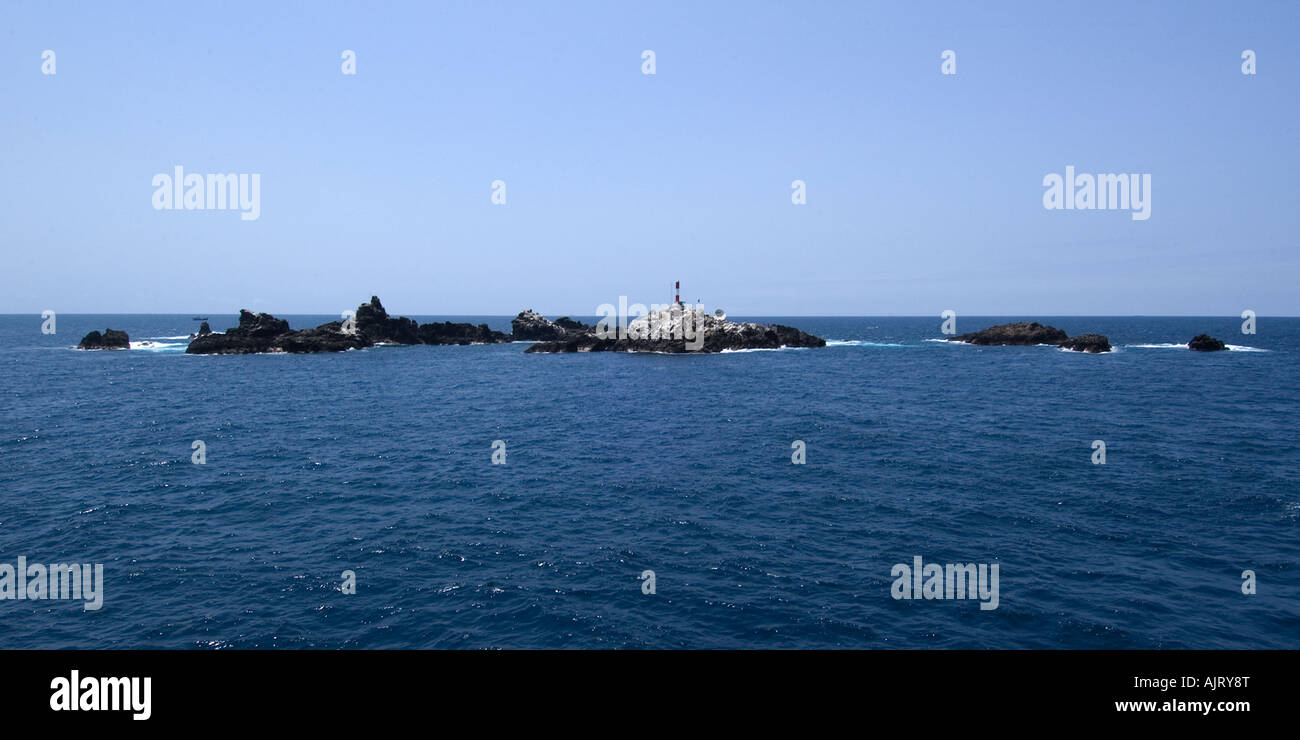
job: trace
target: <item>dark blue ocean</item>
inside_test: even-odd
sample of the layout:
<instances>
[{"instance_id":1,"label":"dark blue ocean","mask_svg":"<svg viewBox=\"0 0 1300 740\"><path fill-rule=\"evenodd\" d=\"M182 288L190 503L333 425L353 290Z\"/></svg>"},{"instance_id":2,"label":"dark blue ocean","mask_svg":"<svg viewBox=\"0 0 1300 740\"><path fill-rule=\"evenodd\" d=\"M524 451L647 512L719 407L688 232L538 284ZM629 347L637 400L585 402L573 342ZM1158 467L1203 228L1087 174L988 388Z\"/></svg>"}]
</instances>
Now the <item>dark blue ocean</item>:
<instances>
[{"instance_id":1,"label":"dark blue ocean","mask_svg":"<svg viewBox=\"0 0 1300 740\"><path fill-rule=\"evenodd\" d=\"M40 316L0 316L0 563L103 563L104 608L87 613L79 601L0 601L0 648L1300 648L1300 319L1260 318L1256 335L1242 335L1240 318L1030 317L1075 333L1106 333L1119 351L1094 357L1046 347L982 348L938 342L940 318L772 318L835 341L823 349L740 352L717 355L524 355L525 346L381 347L332 355L186 356L183 337L197 328L190 316L59 316L56 335L42 335ZM894 600L890 568L919 556L927 562L998 564L999 608L981 611L976 600ZM70 350L86 331L109 327L162 346L115 352ZM1206 355L1175 346L1205 331L1240 349ZM1023 317L959 317L960 332ZM493 440L506 442L506 465L492 465ZM1106 442L1106 464L1092 464L1093 439ZM356 572L357 594L340 591L345 569ZM806 465L790 462L795 439L806 443ZM206 465L191 463L193 440L206 444ZM337 318L289 316L295 329ZM1242 594L1244 570L1255 571L1257 594ZM655 572L656 594L642 593L644 570ZM233 326L237 317L212 315L214 331ZM508 317L471 317L504 331Z\"/></svg>"}]
</instances>

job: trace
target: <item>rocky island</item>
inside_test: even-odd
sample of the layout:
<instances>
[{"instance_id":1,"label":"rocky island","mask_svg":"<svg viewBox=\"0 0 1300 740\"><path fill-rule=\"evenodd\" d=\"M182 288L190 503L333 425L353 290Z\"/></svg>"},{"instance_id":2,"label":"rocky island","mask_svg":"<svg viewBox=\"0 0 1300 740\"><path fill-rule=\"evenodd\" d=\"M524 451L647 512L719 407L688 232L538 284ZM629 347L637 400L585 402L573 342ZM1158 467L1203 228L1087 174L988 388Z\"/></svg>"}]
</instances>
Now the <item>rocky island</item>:
<instances>
[{"instance_id":1,"label":"rocky island","mask_svg":"<svg viewBox=\"0 0 1300 740\"><path fill-rule=\"evenodd\" d=\"M983 346L1030 346L1046 344L1057 345L1069 338L1067 333L1059 329L1034 322L1022 322L994 326L978 331L948 338L948 340Z\"/></svg>"},{"instance_id":2,"label":"rocky island","mask_svg":"<svg viewBox=\"0 0 1300 740\"><path fill-rule=\"evenodd\" d=\"M491 329L488 325L445 321L420 324L411 318L390 316L376 295L346 321L331 321L313 328L293 330L285 319L241 308L238 325L223 332L214 332L204 320L184 351L190 354L229 354L337 352L380 345L458 345L531 342L525 353L573 353L577 352L714 353L739 350L826 347L826 340L789 326L728 321L720 310L716 316L678 301L616 324L612 315L591 326L566 316L552 320L528 308L514 317L509 334ZM1070 336L1061 329L1036 322L1000 324L943 340L982 346L1055 346L1064 350L1096 354L1114 351L1107 336L1095 333ZM83 350L132 348L125 331L107 329L86 334L76 348ZM1201 333L1186 344L1189 350L1210 352L1230 349L1223 341ZM152 342L141 342L139 346L149 348Z\"/></svg>"},{"instance_id":3,"label":"rocky island","mask_svg":"<svg viewBox=\"0 0 1300 740\"><path fill-rule=\"evenodd\" d=\"M983 346L1021 346L1054 345L1068 350L1092 353L1109 352L1112 348L1107 337L1099 334L1086 334L1070 337L1063 330L1035 322L1020 322L993 326L976 332L947 338L947 340Z\"/></svg>"},{"instance_id":4,"label":"rocky island","mask_svg":"<svg viewBox=\"0 0 1300 740\"><path fill-rule=\"evenodd\" d=\"M487 325L449 322L418 324L410 318L390 316L376 296L367 303L361 304L350 322L333 321L310 329L292 330L287 321L268 314L241 310L238 326L221 333L213 332L204 324L185 350L191 354L226 354L335 352L381 345L458 345L529 341L537 342L526 352L572 352L605 351L678 353L692 351L709 353L738 349L826 346L824 340L790 327L731 322L678 303L663 311L630 321L621 334L616 326L606 330L565 317L551 320L531 310L521 311L512 321L512 334L491 330Z\"/></svg>"},{"instance_id":5,"label":"rocky island","mask_svg":"<svg viewBox=\"0 0 1300 740\"><path fill-rule=\"evenodd\" d=\"M512 334L491 330L487 324L456 323L448 321L419 324L411 318L390 316L376 295L359 305L352 319L325 323L313 328L292 330L287 321L269 314L241 310L238 325L224 332L213 332L205 320L184 351L190 354L227 354L336 352L382 345L461 345L502 343L514 341L533 342L526 353L567 353L580 352L713 353L749 349L809 348L826 346L825 340L792 327L732 321L677 302L618 326L609 318L594 326L566 317L551 320L530 309L520 312L511 322ZM943 339L981 346L1056 346L1065 350L1095 354L1113 351L1107 336L1093 333L1070 336L1061 329L1033 321L995 325L982 330ZM86 333L76 349L128 349L132 346L125 331L107 329ZM1186 344L1193 351L1224 351L1230 348L1222 341L1202 333Z\"/></svg>"},{"instance_id":6,"label":"rocky island","mask_svg":"<svg viewBox=\"0 0 1300 740\"><path fill-rule=\"evenodd\" d=\"M97 331L92 331L85 335L76 348L85 350L96 349L129 349L130 345L128 336L126 332L106 328L103 334Z\"/></svg>"},{"instance_id":7,"label":"rocky island","mask_svg":"<svg viewBox=\"0 0 1300 740\"><path fill-rule=\"evenodd\" d=\"M778 349L784 347L825 347L825 340L788 326L730 322L720 317L676 303L666 308L632 320L623 330L613 327L593 327L574 322L564 326L552 321L553 329L545 329L546 333L558 332L558 338L539 342L527 349L527 353L599 352L603 351L675 353L697 352L708 353L745 349ZM537 326L532 331L542 332Z\"/></svg>"},{"instance_id":8,"label":"rocky island","mask_svg":"<svg viewBox=\"0 0 1300 740\"><path fill-rule=\"evenodd\" d=\"M1208 335L1201 333L1188 342L1188 349L1195 351L1225 351L1229 349L1224 342Z\"/></svg>"}]
</instances>

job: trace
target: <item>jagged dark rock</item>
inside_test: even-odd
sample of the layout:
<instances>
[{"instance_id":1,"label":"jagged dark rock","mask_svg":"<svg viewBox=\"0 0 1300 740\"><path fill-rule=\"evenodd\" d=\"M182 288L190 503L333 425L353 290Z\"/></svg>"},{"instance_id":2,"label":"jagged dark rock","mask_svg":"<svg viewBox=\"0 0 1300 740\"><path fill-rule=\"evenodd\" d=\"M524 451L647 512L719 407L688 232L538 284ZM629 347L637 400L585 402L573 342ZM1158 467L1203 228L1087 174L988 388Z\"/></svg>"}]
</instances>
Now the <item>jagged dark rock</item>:
<instances>
[{"instance_id":1,"label":"jagged dark rock","mask_svg":"<svg viewBox=\"0 0 1300 740\"><path fill-rule=\"evenodd\" d=\"M435 345L455 344L459 345L508 342L512 339L511 335L492 330L485 324L474 325L467 323L442 322L421 324L418 330L419 341L424 344Z\"/></svg>"},{"instance_id":2,"label":"jagged dark rock","mask_svg":"<svg viewBox=\"0 0 1300 740\"><path fill-rule=\"evenodd\" d=\"M251 338L272 338L288 332L290 329L287 321L273 316L267 313L256 313L241 309L238 328L227 330L227 334L235 333L239 336Z\"/></svg>"},{"instance_id":3,"label":"jagged dark rock","mask_svg":"<svg viewBox=\"0 0 1300 740\"><path fill-rule=\"evenodd\" d=\"M274 339L271 350L295 353L336 352L363 348L374 344L358 332L345 332L341 322L336 321L323 324L315 328L290 332Z\"/></svg>"},{"instance_id":4,"label":"jagged dark rock","mask_svg":"<svg viewBox=\"0 0 1300 740\"><path fill-rule=\"evenodd\" d=\"M370 302L361 304L356 311L354 327L335 320L311 329L292 331L287 322L267 314L241 311L239 326L222 333L203 333L206 323L187 348L187 354L243 354L273 352L307 353L343 351L368 347L377 344L467 344L511 341L510 335L492 330L485 324L441 322L419 325L410 318L389 316L378 297L372 296Z\"/></svg>"},{"instance_id":5,"label":"jagged dark rock","mask_svg":"<svg viewBox=\"0 0 1300 740\"><path fill-rule=\"evenodd\" d=\"M1223 351L1228 349L1224 342L1208 335L1204 334L1200 334L1193 338L1187 345L1190 350L1199 351Z\"/></svg>"},{"instance_id":6,"label":"jagged dark rock","mask_svg":"<svg viewBox=\"0 0 1300 740\"><path fill-rule=\"evenodd\" d=\"M565 317L559 321L553 322L529 309L519 313L512 321L512 332L515 340L526 341L559 341L590 328L584 325Z\"/></svg>"},{"instance_id":7,"label":"jagged dark rock","mask_svg":"<svg viewBox=\"0 0 1300 740\"><path fill-rule=\"evenodd\" d=\"M955 341L984 346L1028 346L1044 344L1057 346L1069 338L1065 332L1057 328L1040 324L1036 322L1021 322L994 326L979 331L948 338L949 341Z\"/></svg>"},{"instance_id":8,"label":"jagged dark rock","mask_svg":"<svg viewBox=\"0 0 1300 740\"><path fill-rule=\"evenodd\" d=\"M1095 334L1084 334L1067 338L1059 344L1063 349L1091 353L1102 353L1111 351L1112 347L1105 335Z\"/></svg>"},{"instance_id":9,"label":"jagged dark rock","mask_svg":"<svg viewBox=\"0 0 1300 740\"><path fill-rule=\"evenodd\" d=\"M129 337L125 332L106 328L103 334L93 330L83 337L77 349L129 349Z\"/></svg>"},{"instance_id":10,"label":"jagged dark rock","mask_svg":"<svg viewBox=\"0 0 1300 740\"><path fill-rule=\"evenodd\" d=\"M617 331L611 328L604 337L593 327L584 327L580 333L568 333L559 340L538 342L525 351L531 353L598 352L605 351L675 353L695 352L708 353L744 349L775 349L783 347L824 347L826 341L789 326L730 322L702 311L676 304L668 308L634 320L627 325L626 336L617 336Z\"/></svg>"},{"instance_id":11,"label":"jagged dark rock","mask_svg":"<svg viewBox=\"0 0 1300 740\"><path fill-rule=\"evenodd\" d=\"M570 333L579 333L593 329L595 328L572 319L566 316L554 320L554 324L562 328Z\"/></svg>"},{"instance_id":12,"label":"jagged dark rock","mask_svg":"<svg viewBox=\"0 0 1300 740\"><path fill-rule=\"evenodd\" d=\"M186 352L190 354L250 354L271 352L271 338L252 338L230 334L233 329L223 333L214 333L193 339L186 348Z\"/></svg>"},{"instance_id":13,"label":"jagged dark rock","mask_svg":"<svg viewBox=\"0 0 1300 740\"><path fill-rule=\"evenodd\" d=\"M276 339L290 332L288 322L266 313L256 313L241 309L238 326L230 329L223 333L211 333L199 336L190 342L185 352L193 354L244 354L270 352Z\"/></svg>"},{"instance_id":14,"label":"jagged dark rock","mask_svg":"<svg viewBox=\"0 0 1300 740\"><path fill-rule=\"evenodd\" d=\"M211 334L212 332L209 325L207 321L203 321L200 326L198 332L198 336L205 336Z\"/></svg>"},{"instance_id":15,"label":"jagged dark rock","mask_svg":"<svg viewBox=\"0 0 1300 740\"><path fill-rule=\"evenodd\" d=\"M372 296L370 303L358 307L355 320L357 331L373 343L414 344L420 343L418 324L414 320L403 317L390 317L376 296Z\"/></svg>"},{"instance_id":16,"label":"jagged dark rock","mask_svg":"<svg viewBox=\"0 0 1300 740\"><path fill-rule=\"evenodd\" d=\"M526 349L525 353L563 353L613 351L632 351L629 340L625 339L603 338L591 333L583 333L558 341L538 342ZM677 342L678 351L683 351L682 342Z\"/></svg>"}]
</instances>

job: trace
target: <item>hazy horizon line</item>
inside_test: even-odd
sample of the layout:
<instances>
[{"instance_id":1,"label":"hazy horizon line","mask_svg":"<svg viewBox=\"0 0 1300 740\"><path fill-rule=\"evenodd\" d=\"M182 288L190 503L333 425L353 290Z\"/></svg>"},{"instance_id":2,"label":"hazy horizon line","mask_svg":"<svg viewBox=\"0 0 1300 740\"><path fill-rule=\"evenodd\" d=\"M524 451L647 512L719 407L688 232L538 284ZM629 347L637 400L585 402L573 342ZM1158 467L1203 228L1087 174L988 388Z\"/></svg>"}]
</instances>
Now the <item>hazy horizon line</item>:
<instances>
[{"instance_id":1,"label":"hazy horizon line","mask_svg":"<svg viewBox=\"0 0 1300 740\"><path fill-rule=\"evenodd\" d=\"M1036 316L1046 318L1227 318L1240 321L1240 314L1198 314L1184 313L1162 314L1087 314L1022 312L1018 313L980 313L958 314L958 318L1007 318ZM940 314L807 314L784 313L728 313L727 317L780 318L941 318ZM71 311L57 313L70 316L225 316L239 316L238 312L185 311L181 312L92 312ZM493 313L390 313L389 316L424 317L466 317L515 318L520 312L503 314ZM335 316L337 312L261 311L274 316L307 316L312 317ZM545 317L560 317L599 318L601 314L589 314L537 311ZM41 317L42 311L0 313L0 317ZM1300 314L1256 314L1257 318L1300 318Z\"/></svg>"}]
</instances>

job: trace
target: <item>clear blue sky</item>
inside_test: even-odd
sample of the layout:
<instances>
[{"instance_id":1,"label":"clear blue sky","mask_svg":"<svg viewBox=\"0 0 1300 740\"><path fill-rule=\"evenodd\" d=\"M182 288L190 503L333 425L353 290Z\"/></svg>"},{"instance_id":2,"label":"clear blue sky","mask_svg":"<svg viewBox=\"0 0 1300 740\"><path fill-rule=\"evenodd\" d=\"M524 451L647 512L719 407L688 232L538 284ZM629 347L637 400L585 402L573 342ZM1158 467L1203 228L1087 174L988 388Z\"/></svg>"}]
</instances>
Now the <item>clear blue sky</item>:
<instances>
[{"instance_id":1,"label":"clear blue sky","mask_svg":"<svg viewBox=\"0 0 1300 740\"><path fill-rule=\"evenodd\" d=\"M1139 314L1300 315L1300 139L1300 2L937 3L795 2L521 2L287 3L6 2L0 29L0 312L232 312L241 307L284 313L337 313L374 294L404 314L593 314L602 302L667 300L670 281L683 280L683 298L747 315L933 315L950 308L969 315ZM1082 172L1151 173L1152 217L1143 223L1120 211L1046 211L1041 179L1068 165ZM234 211L154 211L152 177L177 165L192 173L260 173L261 217L243 222ZM793 179L807 181L807 206L790 204ZM357 75L340 74L342 50L357 52ZM939 74L944 49L957 52L957 75ZM1257 52L1258 74L1241 74L1243 49ZM507 205L489 201L495 179L506 181ZM40 73L44 49L56 51L56 75ZM656 51L656 75L640 73L644 49Z\"/></svg>"}]
</instances>

